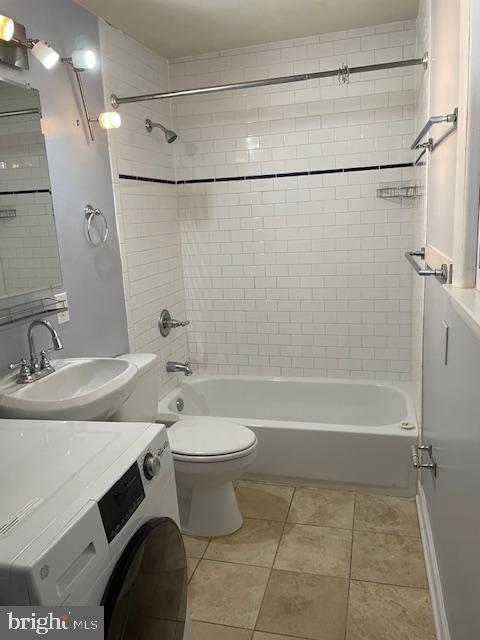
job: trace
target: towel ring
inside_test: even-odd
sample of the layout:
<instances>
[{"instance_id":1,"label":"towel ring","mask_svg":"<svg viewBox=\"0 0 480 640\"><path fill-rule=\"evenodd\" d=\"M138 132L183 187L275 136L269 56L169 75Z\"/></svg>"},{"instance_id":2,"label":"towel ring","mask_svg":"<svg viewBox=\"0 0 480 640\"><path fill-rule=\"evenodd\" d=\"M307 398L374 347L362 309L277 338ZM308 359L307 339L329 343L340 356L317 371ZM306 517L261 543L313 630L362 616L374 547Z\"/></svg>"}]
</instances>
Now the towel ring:
<instances>
[{"instance_id":1,"label":"towel ring","mask_svg":"<svg viewBox=\"0 0 480 640\"><path fill-rule=\"evenodd\" d=\"M108 237L108 223L106 217L100 209L96 208L89 204L87 204L84 209L85 216L87 221L86 228L86 232L88 240L91 245L95 247L99 247L104 245ZM92 221L98 216L102 219L104 227L104 231L103 236L99 236L99 241L95 242L92 236Z\"/></svg>"}]
</instances>

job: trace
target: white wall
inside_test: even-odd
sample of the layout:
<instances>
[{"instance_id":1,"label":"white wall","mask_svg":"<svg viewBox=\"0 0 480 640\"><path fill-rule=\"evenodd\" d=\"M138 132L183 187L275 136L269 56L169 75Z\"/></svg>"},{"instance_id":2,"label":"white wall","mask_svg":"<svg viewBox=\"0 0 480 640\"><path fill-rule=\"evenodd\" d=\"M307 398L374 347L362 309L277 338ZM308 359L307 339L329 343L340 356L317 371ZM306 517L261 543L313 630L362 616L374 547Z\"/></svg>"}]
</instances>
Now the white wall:
<instances>
[{"instance_id":1,"label":"white wall","mask_svg":"<svg viewBox=\"0 0 480 640\"><path fill-rule=\"evenodd\" d=\"M60 331L64 348L62 355L66 357L91 355L112 356L125 351L127 346L126 316L109 165L107 138L105 132L97 129L97 140L93 143L88 139L78 88L69 68L61 63L48 72L30 55L30 70L23 71L2 65L2 79L29 85L39 90L45 129L45 137L63 278L62 290L68 293L71 322L61 325ZM98 20L71 0L2 0L1 12L25 25L29 36L46 38L62 55L68 56L75 47L84 46L99 50ZM107 245L101 250L89 247L84 234L85 220L83 209L88 202L103 210L109 222L110 233ZM9 363L28 353L26 326L21 326L0 332L0 366L5 367ZM84 80L91 112L97 114L103 109L103 95L100 64L94 71L85 74Z\"/></svg>"},{"instance_id":2,"label":"white wall","mask_svg":"<svg viewBox=\"0 0 480 640\"><path fill-rule=\"evenodd\" d=\"M181 222L188 315L193 322L189 332L192 361L204 371L253 374L350 376L406 379L410 377L411 274L402 253L412 245L412 202L391 202L376 198L377 186L416 179L416 171L406 168L330 173L315 175L221 181L229 177L336 169L410 162L413 157L409 147L414 134L414 68L351 76L350 84L339 86L337 78L176 100L173 115L180 138L175 147L178 180L221 180L199 184L186 184L179 186L179 210ZM415 23L404 22L176 60L171 66L174 89L339 67L344 62L353 65L415 57Z\"/></svg>"},{"instance_id":3,"label":"white wall","mask_svg":"<svg viewBox=\"0 0 480 640\"><path fill-rule=\"evenodd\" d=\"M170 107L165 101L122 106L122 128L109 132L109 139L116 214L119 231L127 312L130 350L134 352L154 352L160 356L160 387L163 395L176 383L178 376L164 372L166 360L185 360L188 356L186 329L175 329L167 339L161 337L158 328L158 318L162 308L168 308L174 317L184 319L186 315L179 225L177 215L176 185L125 179L119 175L174 180L173 147L167 144L161 131L155 130L149 134L145 129L146 117L170 127ZM168 62L104 22L100 21L103 61L104 90L107 101L110 94L128 95L169 89Z\"/></svg>"}]
</instances>

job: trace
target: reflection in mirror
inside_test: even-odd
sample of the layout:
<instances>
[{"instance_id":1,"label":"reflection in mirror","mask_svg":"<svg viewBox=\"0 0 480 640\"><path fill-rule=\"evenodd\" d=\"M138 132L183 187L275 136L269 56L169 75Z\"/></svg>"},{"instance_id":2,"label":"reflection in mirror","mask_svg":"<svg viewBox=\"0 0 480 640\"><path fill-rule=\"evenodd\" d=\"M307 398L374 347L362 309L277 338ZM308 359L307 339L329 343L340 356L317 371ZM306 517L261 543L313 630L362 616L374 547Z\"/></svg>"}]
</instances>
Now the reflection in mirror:
<instances>
[{"instance_id":1,"label":"reflection in mirror","mask_svg":"<svg viewBox=\"0 0 480 640\"><path fill-rule=\"evenodd\" d=\"M0 81L0 299L43 290L61 285L62 280L45 144L41 126L41 110L39 93L35 89Z\"/></svg>"}]
</instances>

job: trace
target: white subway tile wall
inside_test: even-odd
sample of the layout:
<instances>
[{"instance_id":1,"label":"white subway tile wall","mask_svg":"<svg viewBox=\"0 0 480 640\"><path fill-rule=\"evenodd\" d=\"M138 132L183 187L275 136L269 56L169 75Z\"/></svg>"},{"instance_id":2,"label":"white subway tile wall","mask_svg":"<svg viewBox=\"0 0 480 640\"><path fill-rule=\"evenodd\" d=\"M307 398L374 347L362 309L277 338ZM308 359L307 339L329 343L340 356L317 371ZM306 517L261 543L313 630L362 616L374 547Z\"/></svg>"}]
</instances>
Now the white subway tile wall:
<instances>
[{"instance_id":1,"label":"white subway tile wall","mask_svg":"<svg viewBox=\"0 0 480 640\"><path fill-rule=\"evenodd\" d=\"M168 338L161 338L157 325L162 308L169 308L173 316L184 318L186 313L179 224L178 220L176 187L172 185L119 179L119 174L170 179L174 178L173 150L158 130L148 134L145 129L145 118L171 126L170 107L165 101L122 106L122 129L109 132L109 141L116 212L120 238L130 346L132 352L153 352L160 356L160 390L163 396L178 382L178 375L165 373L165 364L168 359L185 360L188 356L186 329L175 329ZM168 63L130 38L101 21L104 88L107 104L110 94L129 95L169 88Z\"/></svg>"},{"instance_id":2,"label":"white subway tile wall","mask_svg":"<svg viewBox=\"0 0 480 640\"><path fill-rule=\"evenodd\" d=\"M174 99L173 106L175 125L182 132L174 148L178 180L315 170L333 168L411 162L412 155L409 149L413 130L414 85L415 69L411 67L350 75L349 84L339 84L337 77L215 94ZM171 65L173 88L180 89L340 68L343 63L353 66L415 57L415 23L411 21L268 44L176 60Z\"/></svg>"},{"instance_id":3,"label":"white subway tile wall","mask_svg":"<svg viewBox=\"0 0 480 640\"><path fill-rule=\"evenodd\" d=\"M412 245L413 202L390 202L375 197L378 185L417 180L416 168L389 169L184 185L178 186L188 316L192 322L189 332L191 359L201 371L269 375L363 377L402 380L410 378L411 316L411 274L402 254ZM172 108L180 142L175 147L176 180L186 180L405 163L414 159L409 148L414 132L414 67L350 76L350 84L339 84L337 78L176 100ZM415 57L415 23L404 22L176 60L171 66L175 89L327 69Z\"/></svg>"}]
</instances>

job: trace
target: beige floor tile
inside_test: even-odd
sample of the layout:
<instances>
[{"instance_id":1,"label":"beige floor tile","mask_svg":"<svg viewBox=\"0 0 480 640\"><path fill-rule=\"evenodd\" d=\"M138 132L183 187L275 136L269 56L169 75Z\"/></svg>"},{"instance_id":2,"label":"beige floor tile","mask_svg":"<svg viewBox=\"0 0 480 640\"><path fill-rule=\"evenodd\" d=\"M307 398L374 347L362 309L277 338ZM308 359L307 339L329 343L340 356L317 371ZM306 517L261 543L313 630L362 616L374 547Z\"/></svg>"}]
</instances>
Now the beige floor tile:
<instances>
[{"instance_id":1,"label":"beige floor tile","mask_svg":"<svg viewBox=\"0 0 480 640\"><path fill-rule=\"evenodd\" d=\"M283 528L283 523L272 521L245 518L242 528L233 534L228 536L212 539L205 553L204 558L214 560L253 565L271 567L273 563Z\"/></svg>"},{"instance_id":2,"label":"beige floor tile","mask_svg":"<svg viewBox=\"0 0 480 640\"><path fill-rule=\"evenodd\" d=\"M420 539L410 537L379 533L370 533L354 531L351 578L355 579L404 586L427 588L427 582L422 545Z\"/></svg>"},{"instance_id":3,"label":"beige floor tile","mask_svg":"<svg viewBox=\"0 0 480 640\"><path fill-rule=\"evenodd\" d=\"M365 495L357 494L355 508L354 528L359 530L392 533L420 537L420 533L415 499L409 498L404 498L376 495Z\"/></svg>"},{"instance_id":4,"label":"beige floor tile","mask_svg":"<svg viewBox=\"0 0 480 640\"><path fill-rule=\"evenodd\" d=\"M344 640L348 590L348 581L340 578L273 570L265 595L256 626L256 630L316 640Z\"/></svg>"},{"instance_id":5,"label":"beige floor tile","mask_svg":"<svg viewBox=\"0 0 480 640\"><path fill-rule=\"evenodd\" d=\"M187 568L188 580L189 582L192 577L194 572L200 561L200 559L196 558L187 557Z\"/></svg>"},{"instance_id":6,"label":"beige floor tile","mask_svg":"<svg viewBox=\"0 0 480 640\"><path fill-rule=\"evenodd\" d=\"M183 535L183 538L187 557L198 558L202 558L205 551L209 543L209 538L192 537L192 536Z\"/></svg>"},{"instance_id":7,"label":"beige floor tile","mask_svg":"<svg viewBox=\"0 0 480 640\"><path fill-rule=\"evenodd\" d=\"M206 560L202 560L196 570L189 587L191 615L193 620L198 620L222 625L253 629L256 621L269 576L269 569L257 567Z\"/></svg>"},{"instance_id":8,"label":"beige floor tile","mask_svg":"<svg viewBox=\"0 0 480 640\"><path fill-rule=\"evenodd\" d=\"M274 568L291 571L349 578L352 540L352 532L347 530L296 524L286 524L275 561Z\"/></svg>"},{"instance_id":9,"label":"beige floor tile","mask_svg":"<svg viewBox=\"0 0 480 640\"><path fill-rule=\"evenodd\" d=\"M328 490L315 488L296 488L287 521L299 523L330 527L353 528L353 523L354 503L355 497L353 492Z\"/></svg>"},{"instance_id":10,"label":"beige floor tile","mask_svg":"<svg viewBox=\"0 0 480 640\"><path fill-rule=\"evenodd\" d=\"M435 639L429 595L427 591L403 587L352 581L350 588L349 607L346 640L431 640Z\"/></svg>"},{"instance_id":11,"label":"beige floor tile","mask_svg":"<svg viewBox=\"0 0 480 640\"><path fill-rule=\"evenodd\" d=\"M250 640L252 633L250 630L246 630L200 622L192 622L192 629L191 640Z\"/></svg>"},{"instance_id":12,"label":"beige floor tile","mask_svg":"<svg viewBox=\"0 0 480 640\"><path fill-rule=\"evenodd\" d=\"M263 484L245 481L241 481L238 485L236 493L240 509L244 517L263 519L284 522L287 516L294 489L287 486Z\"/></svg>"}]
</instances>

